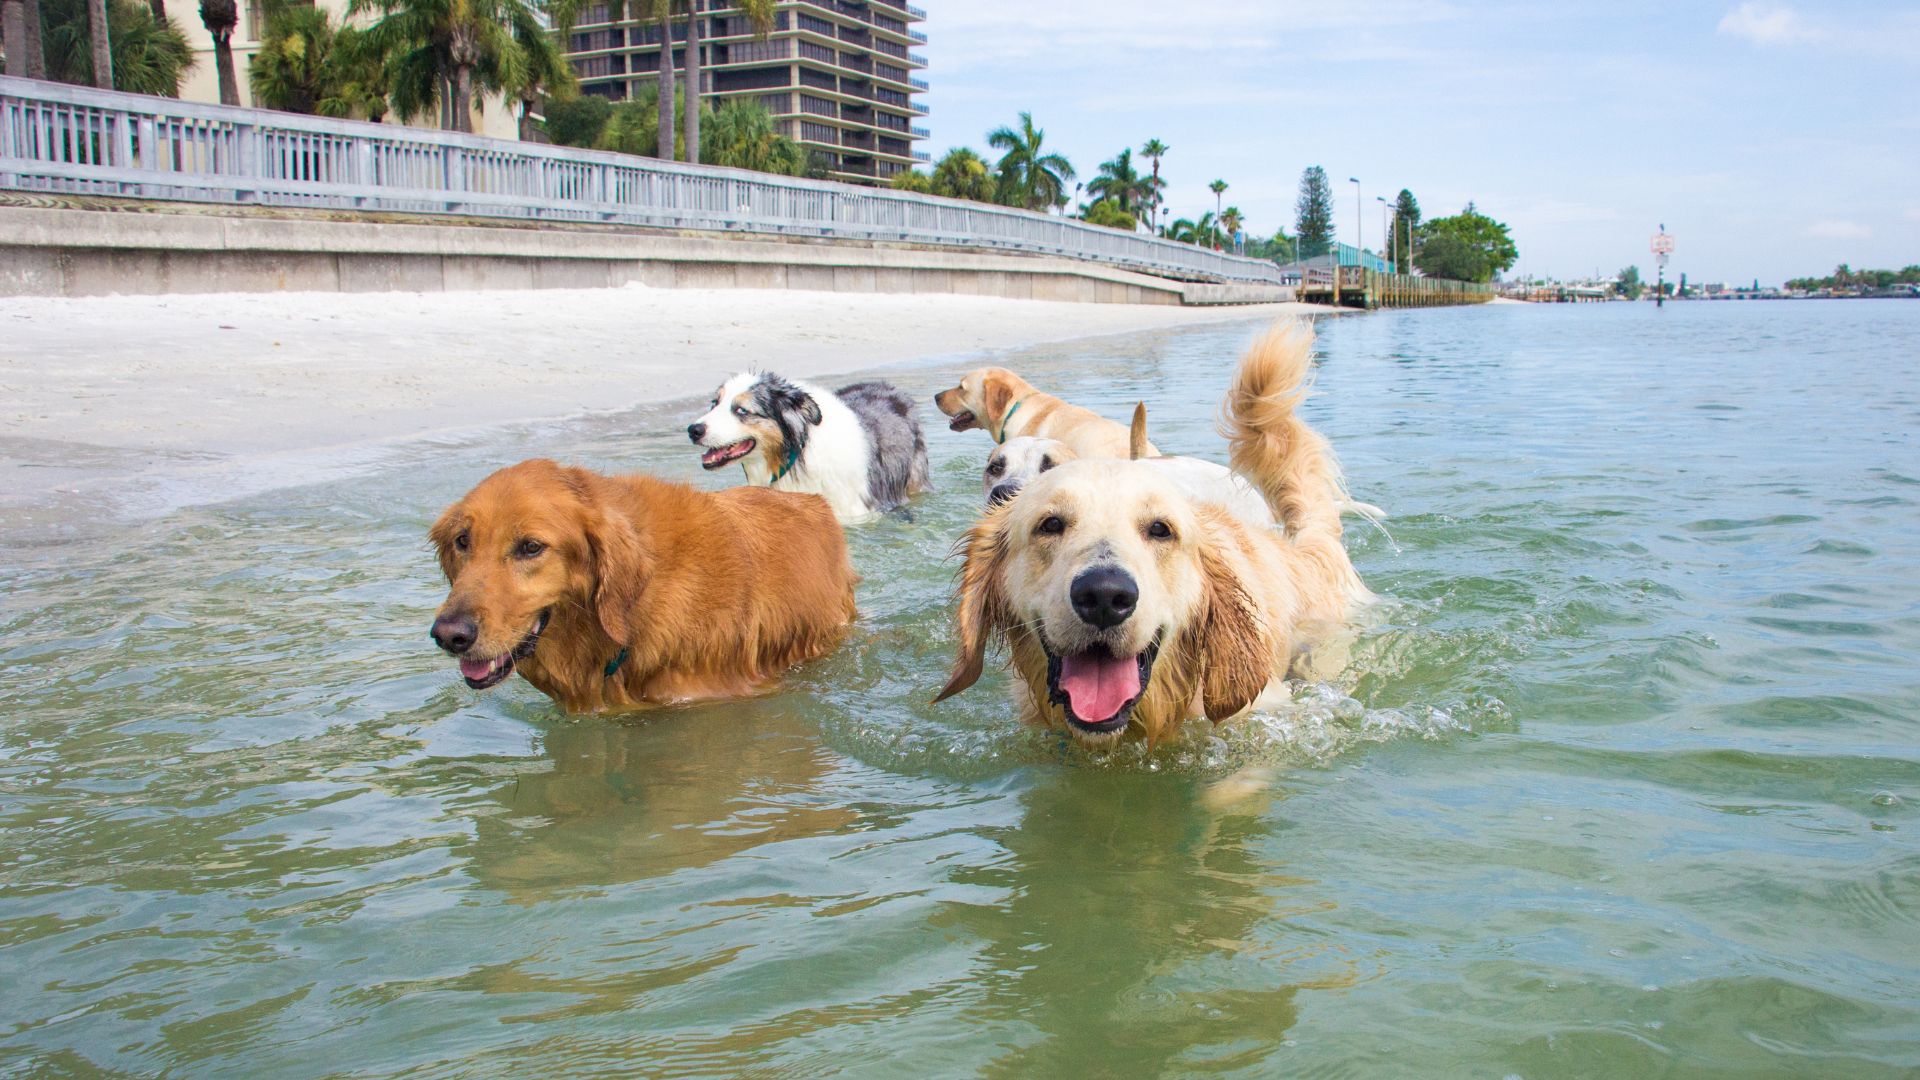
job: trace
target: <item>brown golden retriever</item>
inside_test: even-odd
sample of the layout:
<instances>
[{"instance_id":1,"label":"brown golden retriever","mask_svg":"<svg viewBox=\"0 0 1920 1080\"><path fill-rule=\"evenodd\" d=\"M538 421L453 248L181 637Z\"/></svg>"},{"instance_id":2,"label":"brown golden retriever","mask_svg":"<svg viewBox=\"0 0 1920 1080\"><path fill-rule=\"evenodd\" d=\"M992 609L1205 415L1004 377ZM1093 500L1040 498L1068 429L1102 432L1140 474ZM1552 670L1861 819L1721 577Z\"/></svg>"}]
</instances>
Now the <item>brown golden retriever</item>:
<instances>
[{"instance_id":1,"label":"brown golden retriever","mask_svg":"<svg viewBox=\"0 0 1920 1080\"><path fill-rule=\"evenodd\" d=\"M950 679L936 701L961 691L977 681L990 640L1001 639L1010 649L1024 719L1069 732L1082 742L1103 745L1131 733L1156 742L1194 715L1225 722L1284 680L1298 652L1371 597L1342 547L1341 507L1348 501L1327 441L1296 415L1310 361L1312 331L1295 325L1272 331L1242 359L1223 418L1235 472L1257 486L1282 530L1259 528L1216 504L1200 501L1148 460L1072 460L1037 476L1016 497L988 511L962 542L965 559L958 587L959 649Z\"/></svg>"},{"instance_id":2,"label":"brown golden retriever","mask_svg":"<svg viewBox=\"0 0 1920 1080\"><path fill-rule=\"evenodd\" d=\"M1129 454L1129 427L1039 391L1016 374L1004 368L992 367L966 372L957 387L939 392L935 397L936 406L950 418L950 428L958 432L981 427L998 443L1019 435L1058 440L1082 458L1126 458ZM1144 456L1157 456L1159 452L1147 443Z\"/></svg>"},{"instance_id":3,"label":"brown golden retriever","mask_svg":"<svg viewBox=\"0 0 1920 1080\"><path fill-rule=\"evenodd\" d=\"M608 477L544 460L530 460L495 472L444 513L429 531L451 589L431 629L436 643L458 658L462 676L476 690L494 686L516 671L571 713L744 695L761 689L790 667L832 650L855 615L853 575L841 527L823 499L750 486L711 493L641 475Z\"/></svg>"}]
</instances>

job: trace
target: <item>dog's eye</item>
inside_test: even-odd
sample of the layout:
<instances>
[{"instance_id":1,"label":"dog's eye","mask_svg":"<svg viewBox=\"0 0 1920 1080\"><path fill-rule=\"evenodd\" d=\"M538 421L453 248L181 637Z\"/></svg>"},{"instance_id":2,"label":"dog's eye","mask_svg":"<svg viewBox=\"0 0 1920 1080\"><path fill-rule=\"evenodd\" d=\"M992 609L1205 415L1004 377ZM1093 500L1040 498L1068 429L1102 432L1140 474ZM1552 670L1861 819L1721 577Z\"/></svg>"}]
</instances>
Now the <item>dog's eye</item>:
<instances>
[{"instance_id":1,"label":"dog's eye","mask_svg":"<svg viewBox=\"0 0 1920 1080\"><path fill-rule=\"evenodd\" d=\"M709 405L710 409L717 408L720 399L716 397L711 399Z\"/></svg>"},{"instance_id":2,"label":"dog's eye","mask_svg":"<svg viewBox=\"0 0 1920 1080\"><path fill-rule=\"evenodd\" d=\"M521 541L515 548L515 556L522 559L528 559L536 557L546 550L547 545L537 540L528 538Z\"/></svg>"},{"instance_id":3,"label":"dog's eye","mask_svg":"<svg viewBox=\"0 0 1920 1080\"><path fill-rule=\"evenodd\" d=\"M1053 460L1050 456L1043 456L1040 465L1040 472L1045 472L1056 466Z\"/></svg>"},{"instance_id":4,"label":"dog's eye","mask_svg":"<svg viewBox=\"0 0 1920 1080\"><path fill-rule=\"evenodd\" d=\"M996 476L1004 472L1004 462L997 459L989 463L986 471L989 476Z\"/></svg>"},{"instance_id":5,"label":"dog's eye","mask_svg":"<svg viewBox=\"0 0 1920 1080\"><path fill-rule=\"evenodd\" d=\"M1043 535L1062 535L1066 530L1067 526L1065 521L1057 515L1050 515L1042 520L1035 529L1036 533Z\"/></svg>"},{"instance_id":6,"label":"dog's eye","mask_svg":"<svg viewBox=\"0 0 1920 1080\"><path fill-rule=\"evenodd\" d=\"M455 536L453 543L456 550L464 552L468 549L470 541L469 532L463 531Z\"/></svg>"},{"instance_id":7,"label":"dog's eye","mask_svg":"<svg viewBox=\"0 0 1920 1080\"><path fill-rule=\"evenodd\" d=\"M749 411L743 407L737 405L732 408L733 415L741 419L746 419L751 415Z\"/></svg>"},{"instance_id":8,"label":"dog's eye","mask_svg":"<svg viewBox=\"0 0 1920 1080\"><path fill-rule=\"evenodd\" d=\"M1174 534L1170 526L1164 520L1154 520L1148 525L1147 534L1152 539L1164 540L1173 538Z\"/></svg>"}]
</instances>

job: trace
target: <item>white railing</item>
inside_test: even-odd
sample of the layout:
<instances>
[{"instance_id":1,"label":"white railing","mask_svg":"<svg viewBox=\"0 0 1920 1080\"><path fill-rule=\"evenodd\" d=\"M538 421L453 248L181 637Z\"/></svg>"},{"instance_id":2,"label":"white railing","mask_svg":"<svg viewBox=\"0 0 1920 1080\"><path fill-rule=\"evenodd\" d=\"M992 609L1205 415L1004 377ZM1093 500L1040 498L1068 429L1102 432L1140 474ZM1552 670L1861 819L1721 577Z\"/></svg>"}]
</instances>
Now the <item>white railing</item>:
<instances>
[{"instance_id":1,"label":"white railing","mask_svg":"<svg viewBox=\"0 0 1920 1080\"><path fill-rule=\"evenodd\" d=\"M1180 279L1282 283L1277 265L1045 214L903 192L563 147L272 111L221 106L0 76L0 189L238 204L375 210L902 242L1064 256Z\"/></svg>"}]
</instances>

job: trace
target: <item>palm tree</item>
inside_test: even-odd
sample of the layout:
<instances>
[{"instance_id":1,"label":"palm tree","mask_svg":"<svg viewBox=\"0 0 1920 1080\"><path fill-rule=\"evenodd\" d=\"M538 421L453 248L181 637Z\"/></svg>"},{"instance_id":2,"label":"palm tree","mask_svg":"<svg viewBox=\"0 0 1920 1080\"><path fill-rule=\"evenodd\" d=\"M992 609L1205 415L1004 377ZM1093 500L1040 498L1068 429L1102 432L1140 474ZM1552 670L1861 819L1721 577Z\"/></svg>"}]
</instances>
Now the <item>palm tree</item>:
<instances>
[{"instance_id":1,"label":"palm tree","mask_svg":"<svg viewBox=\"0 0 1920 1080\"><path fill-rule=\"evenodd\" d=\"M685 66L686 78L695 102L704 101L701 70L699 12L689 10ZM773 28L775 0L730 0L725 6L736 8L749 24L755 37L763 40ZM700 132L701 108L692 108L685 111L685 142L689 161L701 161ZM688 7L693 8L699 0L690 0Z\"/></svg>"},{"instance_id":2,"label":"palm tree","mask_svg":"<svg viewBox=\"0 0 1920 1080\"><path fill-rule=\"evenodd\" d=\"M1215 224L1215 215L1211 212L1204 212L1197 221L1190 221L1184 218L1174 221L1167 231L1167 237L1176 241L1198 245L1213 235Z\"/></svg>"},{"instance_id":3,"label":"palm tree","mask_svg":"<svg viewBox=\"0 0 1920 1080\"><path fill-rule=\"evenodd\" d=\"M1150 189L1133 167L1130 149L1124 149L1115 158L1099 166L1099 174L1087 186L1087 191L1094 196L1096 202L1111 200L1117 203L1119 209L1131 214L1145 201Z\"/></svg>"},{"instance_id":4,"label":"palm tree","mask_svg":"<svg viewBox=\"0 0 1920 1080\"><path fill-rule=\"evenodd\" d=\"M969 147L955 147L947 152L934 166L930 178L929 191L934 194L954 198L991 203L996 201L998 187L996 179L986 160Z\"/></svg>"},{"instance_id":5,"label":"palm tree","mask_svg":"<svg viewBox=\"0 0 1920 1080\"><path fill-rule=\"evenodd\" d=\"M537 127L531 117L536 100L569 100L577 93L577 81L558 37L533 18L512 23L514 43L526 62L518 80L501 88L521 102L522 110L519 122L519 139L534 140Z\"/></svg>"},{"instance_id":6,"label":"palm tree","mask_svg":"<svg viewBox=\"0 0 1920 1080\"><path fill-rule=\"evenodd\" d=\"M213 41L221 104L232 105L240 104L233 54L231 48L231 37L239 19L239 9L236 0L201 0L199 9L202 22Z\"/></svg>"},{"instance_id":7,"label":"palm tree","mask_svg":"<svg viewBox=\"0 0 1920 1080\"><path fill-rule=\"evenodd\" d=\"M1216 196L1216 219L1218 214L1223 193L1230 186L1223 180L1217 179L1209 184L1209 188ZM1217 233L1214 242L1214 247L1219 248Z\"/></svg>"},{"instance_id":8,"label":"palm tree","mask_svg":"<svg viewBox=\"0 0 1920 1080\"><path fill-rule=\"evenodd\" d=\"M25 0L0 0L0 36L7 45L7 61L5 73L12 77L25 77L27 53L25 46L26 33L25 24Z\"/></svg>"},{"instance_id":9,"label":"palm tree","mask_svg":"<svg viewBox=\"0 0 1920 1080\"><path fill-rule=\"evenodd\" d=\"M108 0L87 0L88 36L91 52L91 69L93 85L102 89L114 89L108 5Z\"/></svg>"},{"instance_id":10,"label":"palm tree","mask_svg":"<svg viewBox=\"0 0 1920 1080\"><path fill-rule=\"evenodd\" d=\"M988 134L989 145L1004 152L996 167L1000 177L1002 195L1006 202L1033 210L1056 206L1064 202L1064 185L1075 177L1075 171L1063 155L1042 153L1044 131L1034 127L1030 112L1020 112L1018 129L1003 126Z\"/></svg>"},{"instance_id":11,"label":"palm tree","mask_svg":"<svg viewBox=\"0 0 1920 1080\"><path fill-rule=\"evenodd\" d=\"M1161 160L1169 151L1167 144L1157 138L1151 138L1142 146L1142 156L1148 158L1152 164L1151 178L1148 182L1150 188L1152 204L1152 213L1157 216L1161 205L1163 184L1160 177Z\"/></svg>"},{"instance_id":12,"label":"palm tree","mask_svg":"<svg viewBox=\"0 0 1920 1080\"><path fill-rule=\"evenodd\" d=\"M730 98L710 114L712 137L705 147L704 163L792 176L803 175L806 164L806 155L799 145L779 133L769 112L756 101L749 98Z\"/></svg>"},{"instance_id":13,"label":"palm tree","mask_svg":"<svg viewBox=\"0 0 1920 1080\"><path fill-rule=\"evenodd\" d=\"M382 17L367 30L370 42L388 58L393 108L409 120L441 105L446 126L454 131L473 132L473 102L479 90L512 93L527 85L534 65L522 44L546 33L539 16L525 0L350 0L347 11L349 18L377 10Z\"/></svg>"},{"instance_id":14,"label":"palm tree","mask_svg":"<svg viewBox=\"0 0 1920 1080\"><path fill-rule=\"evenodd\" d=\"M340 118L361 115L378 122L386 111L386 81L383 60L369 45L363 32L353 27L338 27L326 10L306 5L288 5L271 16L268 33L249 65L249 83L254 104L268 108Z\"/></svg>"},{"instance_id":15,"label":"palm tree","mask_svg":"<svg viewBox=\"0 0 1920 1080\"><path fill-rule=\"evenodd\" d=\"M1219 220L1221 228L1225 231L1229 243L1233 242L1243 223L1243 216L1238 207L1227 207L1220 215Z\"/></svg>"},{"instance_id":16,"label":"palm tree","mask_svg":"<svg viewBox=\"0 0 1920 1080\"><path fill-rule=\"evenodd\" d=\"M193 50L177 24L153 19L150 8L141 0L116 0L109 9L111 54L108 65L114 79L113 89L159 96L178 97L180 80L194 63ZM46 72L53 80L83 85L95 83L94 48L89 0L44 0Z\"/></svg>"},{"instance_id":17,"label":"palm tree","mask_svg":"<svg viewBox=\"0 0 1920 1080\"><path fill-rule=\"evenodd\" d=\"M291 6L275 13L270 20L268 32L249 64L249 86L255 105L283 111L311 114L318 113L319 102L328 95L333 51L338 31L326 10L309 6Z\"/></svg>"}]
</instances>

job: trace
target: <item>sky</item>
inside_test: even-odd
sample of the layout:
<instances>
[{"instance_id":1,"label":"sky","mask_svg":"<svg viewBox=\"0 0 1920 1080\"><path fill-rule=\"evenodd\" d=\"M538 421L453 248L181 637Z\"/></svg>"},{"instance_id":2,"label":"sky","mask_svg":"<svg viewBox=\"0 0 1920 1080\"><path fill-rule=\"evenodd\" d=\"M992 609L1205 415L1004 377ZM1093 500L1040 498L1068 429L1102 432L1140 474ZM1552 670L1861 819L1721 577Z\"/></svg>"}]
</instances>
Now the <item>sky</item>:
<instances>
[{"instance_id":1,"label":"sky","mask_svg":"<svg viewBox=\"0 0 1920 1080\"><path fill-rule=\"evenodd\" d=\"M965 144L986 153L985 133L1030 109L1050 148L1065 153L1085 181L1121 149L1158 137L1172 148L1162 164L1174 216L1193 218L1216 205L1207 183L1222 178L1255 235L1293 226L1300 170L1319 163L1334 182L1338 239L1376 245L1386 232L1378 197L1410 188L1428 218L1457 212L1468 202L1511 227L1521 256L1512 273L1570 279L1637 265L1652 278L1651 236L1662 223L1677 241L1669 278L1770 284L1850 266L1884 268L1920 263L1920 2L1705 0L1504 3L1431 0L1187 0L914 0L929 13L924 30L930 153Z\"/></svg>"}]
</instances>

